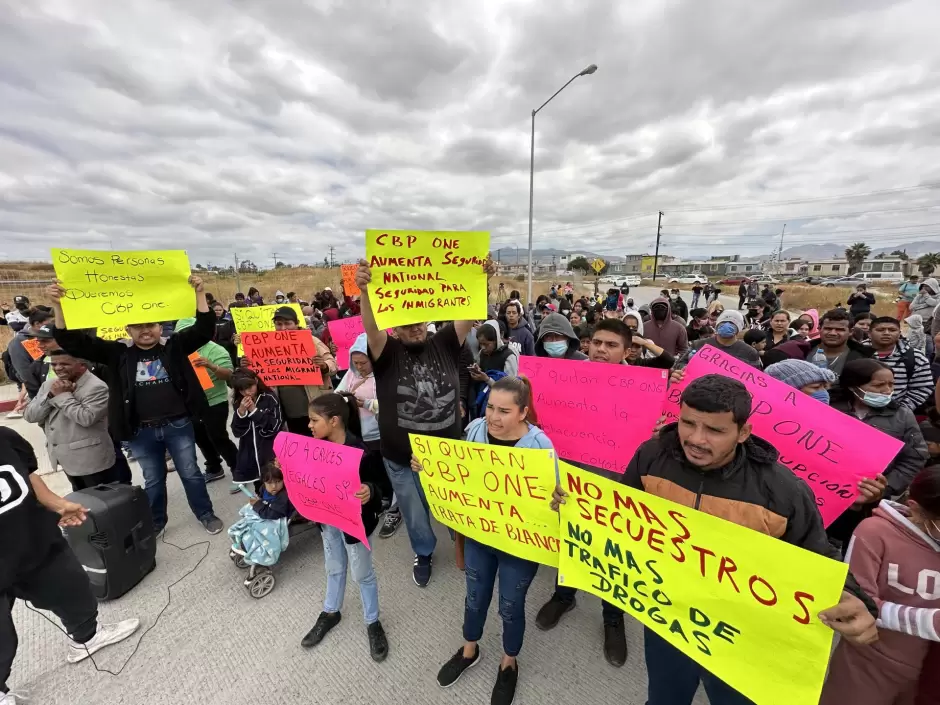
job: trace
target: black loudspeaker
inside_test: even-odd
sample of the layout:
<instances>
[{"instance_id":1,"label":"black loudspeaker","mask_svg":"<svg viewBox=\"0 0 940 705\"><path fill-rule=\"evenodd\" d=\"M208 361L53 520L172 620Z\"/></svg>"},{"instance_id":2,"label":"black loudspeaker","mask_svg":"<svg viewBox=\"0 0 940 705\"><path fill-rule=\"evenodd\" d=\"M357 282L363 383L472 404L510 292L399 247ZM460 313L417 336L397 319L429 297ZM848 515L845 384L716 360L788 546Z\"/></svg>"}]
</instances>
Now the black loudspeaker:
<instances>
[{"instance_id":1,"label":"black loudspeaker","mask_svg":"<svg viewBox=\"0 0 940 705\"><path fill-rule=\"evenodd\" d=\"M148 499L143 488L115 483L100 485L75 492L67 496L67 500L81 504L89 510L87 520L80 526L66 528L65 533L68 543L87 573L94 593L99 600L115 599L128 592L155 568L156 539Z\"/></svg>"}]
</instances>

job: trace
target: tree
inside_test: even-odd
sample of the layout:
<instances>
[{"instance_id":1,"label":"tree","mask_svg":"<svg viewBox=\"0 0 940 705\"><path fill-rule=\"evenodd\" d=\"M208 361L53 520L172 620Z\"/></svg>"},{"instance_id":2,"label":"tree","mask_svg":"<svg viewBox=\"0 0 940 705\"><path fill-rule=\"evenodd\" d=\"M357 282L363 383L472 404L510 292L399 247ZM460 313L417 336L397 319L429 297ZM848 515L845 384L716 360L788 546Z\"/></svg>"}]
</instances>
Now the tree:
<instances>
[{"instance_id":1,"label":"tree","mask_svg":"<svg viewBox=\"0 0 940 705\"><path fill-rule=\"evenodd\" d=\"M848 274L850 275L859 271L866 258L871 254L871 248L864 243L858 242L845 249L845 258L848 262L849 266Z\"/></svg>"},{"instance_id":2,"label":"tree","mask_svg":"<svg viewBox=\"0 0 940 705\"><path fill-rule=\"evenodd\" d=\"M282 261L276 261L275 268L277 269L284 268L288 266Z\"/></svg>"},{"instance_id":3,"label":"tree","mask_svg":"<svg viewBox=\"0 0 940 705\"><path fill-rule=\"evenodd\" d=\"M586 274L594 272L591 265L585 257L579 256L570 261L567 267L572 270L579 271Z\"/></svg>"},{"instance_id":4,"label":"tree","mask_svg":"<svg viewBox=\"0 0 940 705\"><path fill-rule=\"evenodd\" d=\"M930 252L919 257L916 262L918 269L923 277L927 277L931 275L936 267L940 265L940 253Z\"/></svg>"},{"instance_id":5,"label":"tree","mask_svg":"<svg viewBox=\"0 0 940 705\"><path fill-rule=\"evenodd\" d=\"M896 257L906 262L910 259L909 255L905 251L899 250L895 250L890 253L892 257Z\"/></svg>"},{"instance_id":6,"label":"tree","mask_svg":"<svg viewBox=\"0 0 940 705\"><path fill-rule=\"evenodd\" d=\"M324 261L323 259L324 264L323 266L327 268L329 268L330 265L329 260L327 257L324 257Z\"/></svg>"}]
</instances>

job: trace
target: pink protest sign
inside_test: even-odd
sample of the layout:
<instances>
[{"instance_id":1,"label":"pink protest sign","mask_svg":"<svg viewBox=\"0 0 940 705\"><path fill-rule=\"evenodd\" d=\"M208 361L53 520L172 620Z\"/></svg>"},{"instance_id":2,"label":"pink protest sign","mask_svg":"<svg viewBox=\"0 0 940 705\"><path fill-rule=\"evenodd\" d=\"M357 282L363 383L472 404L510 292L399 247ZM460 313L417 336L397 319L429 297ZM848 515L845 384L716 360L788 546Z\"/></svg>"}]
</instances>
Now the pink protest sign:
<instances>
[{"instance_id":1,"label":"pink protest sign","mask_svg":"<svg viewBox=\"0 0 940 705\"><path fill-rule=\"evenodd\" d=\"M338 369L350 369L350 349L359 335L364 333L363 325L361 316L332 320L327 323L331 338L337 347L336 357Z\"/></svg>"},{"instance_id":2,"label":"pink protest sign","mask_svg":"<svg viewBox=\"0 0 940 705\"><path fill-rule=\"evenodd\" d=\"M902 447L904 442L887 435L846 414L838 411L736 359L711 346L705 346L694 355L685 369L685 377L681 383L671 387L663 410L668 424L678 419L680 394L693 379L709 374L721 374L741 381L752 395L753 401L750 422L756 435L772 444L780 454L780 462L805 481L813 492L825 525L829 525L856 500L858 481L863 478L872 478L883 471Z\"/></svg>"},{"instance_id":3,"label":"pink protest sign","mask_svg":"<svg viewBox=\"0 0 940 705\"><path fill-rule=\"evenodd\" d=\"M280 432L275 439L275 452L281 467L289 499L298 512L311 521L328 524L358 539L371 550L362 520L362 502L354 496L361 486L359 471L363 450L287 432Z\"/></svg>"},{"instance_id":4,"label":"pink protest sign","mask_svg":"<svg viewBox=\"0 0 940 705\"><path fill-rule=\"evenodd\" d=\"M622 474L639 445L651 437L667 392L668 370L635 366L526 356L521 356L518 374L527 376L532 383L535 409L541 426L562 458Z\"/></svg>"}]
</instances>

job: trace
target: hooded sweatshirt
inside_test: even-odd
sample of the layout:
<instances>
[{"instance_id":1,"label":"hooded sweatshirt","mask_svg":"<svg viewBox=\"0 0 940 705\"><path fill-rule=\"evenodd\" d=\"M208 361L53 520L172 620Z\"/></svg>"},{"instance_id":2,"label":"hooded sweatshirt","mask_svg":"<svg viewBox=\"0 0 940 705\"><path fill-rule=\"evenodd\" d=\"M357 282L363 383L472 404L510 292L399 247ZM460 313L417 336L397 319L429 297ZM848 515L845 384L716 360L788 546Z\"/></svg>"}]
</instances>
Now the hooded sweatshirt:
<instances>
[{"instance_id":1,"label":"hooded sweatshirt","mask_svg":"<svg viewBox=\"0 0 940 705\"><path fill-rule=\"evenodd\" d=\"M361 402L359 409L360 421L362 433L362 440L368 442L379 440L380 435L377 417L378 411L378 402L375 389L375 380L373 372L365 377L360 376L354 365L350 364L348 371L337 387L336 392L348 392L354 394L357 400ZM368 357L368 349L367 334L361 333L350 348L350 353L362 353Z\"/></svg>"},{"instance_id":2,"label":"hooded sweatshirt","mask_svg":"<svg viewBox=\"0 0 940 705\"><path fill-rule=\"evenodd\" d=\"M641 315L635 310L628 310L624 315L623 319L625 324L628 317L635 321L637 325L635 333L641 337L644 337L644 323Z\"/></svg>"},{"instance_id":3,"label":"hooded sweatshirt","mask_svg":"<svg viewBox=\"0 0 940 705\"><path fill-rule=\"evenodd\" d=\"M553 450L553 446L551 441L545 433L537 426L529 424L529 431L513 446L518 448L541 449ZM467 428L466 433L468 442L481 443L489 444L487 423L485 418L478 418L470 423Z\"/></svg>"},{"instance_id":4,"label":"hooded sweatshirt","mask_svg":"<svg viewBox=\"0 0 940 705\"><path fill-rule=\"evenodd\" d=\"M508 344L503 341L499 324L496 320L489 320L482 324L494 329L496 336L496 346L493 353L489 354L479 351L479 366L484 373L494 370L503 372L509 376L518 376L519 358L518 353ZM468 341L470 337L474 338L477 336L468 336Z\"/></svg>"},{"instance_id":5,"label":"hooded sweatshirt","mask_svg":"<svg viewBox=\"0 0 940 705\"><path fill-rule=\"evenodd\" d=\"M568 349L559 359L578 360L588 360L587 356L580 351L580 340L569 321L564 315L557 313L551 313L543 318L539 331L539 338L535 345L535 355L541 357L551 357L544 348L545 343L544 339L547 334L552 333L564 335L568 340Z\"/></svg>"},{"instance_id":6,"label":"hooded sweatshirt","mask_svg":"<svg viewBox=\"0 0 940 705\"><path fill-rule=\"evenodd\" d=\"M667 309L666 319L658 322L655 318L651 319L645 329L644 337L650 340L674 357L678 358L689 349L688 336L685 325L673 319L670 302L665 298L659 297L651 301L650 310L658 304L664 304Z\"/></svg>"},{"instance_id":7,"label":"hooded sweatshirt","mask_svg":"<svg viewBox=\"0 0 940 705\"><path fill-rule=\"evenodd\" d=\"M936 278L927 278L922 283L918 292L913 299L910 305L910 314L920 314L924 319L930 318L933 314L934 310L940 303L940 284Z\"/></svg>"},{"instance_id":8,"label":"hooded sweatshirt","mask_svg":"<svg viewBox=\"0 0 940 705\"><path fill-rule=\"evenodd\" d=\"M222 346L212 341L200 347L197 351L200 356L220 367L232 370L234 369L229 352ZM204 390L209 407L226 403L228 399L228 387L226 381L218 378L210 369L204 368L213 384L212 388ZM179 319L175 328L176 332L192 327L196 321L195 317Z\"/></svg>"},{"instance_id":9,"label":"hooded sweatshirt","mask_svg":"<svg viewBox=\"0 0 940 705\"><path fill-rule=\"evenodd\" d=\"M910 510L905 506L884 499L870 517L861 522L851 540L845 559L860 585L874 600L879 607L878 642L862 647L842 639L835 651L821 701L822 705L832 705L851 702L864 702L873 689L884 688L886 692L878 692L879 702L889 702L888 694L914 688L921 673L923 663L932 642L940 641L940 584L937 579L940 568L940 545L910 521ZM865 673L878 674L874 683L858 676Z\"/></svg>"},{"instance_id":10,"label":"hooded sweatshirt","mask_svg":"<svg viewBox=\"0 0 940 705\"><path fill-rule=\"evenodd\" d=\"M908 346L923 353L926 353L926 336L923 324L923 317L919 314L913 314L905 319L909 327L909 331L907 337Z\"/></svg>"}]
</instances>

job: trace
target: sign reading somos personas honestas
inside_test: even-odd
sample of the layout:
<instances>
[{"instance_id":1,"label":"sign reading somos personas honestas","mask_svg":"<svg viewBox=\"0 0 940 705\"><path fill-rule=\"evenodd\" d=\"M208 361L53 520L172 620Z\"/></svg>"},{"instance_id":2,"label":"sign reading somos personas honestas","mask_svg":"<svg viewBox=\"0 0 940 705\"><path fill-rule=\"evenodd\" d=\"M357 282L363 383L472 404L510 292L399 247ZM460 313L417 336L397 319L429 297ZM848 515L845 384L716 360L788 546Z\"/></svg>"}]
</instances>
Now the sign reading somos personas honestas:
<instances>
[{"instance_id":1,"label":"sign reading somos personas honestas","mask_svg":"<svg viewBox=\"0 0 940 705\"><path fill-rule=\"evenodd\" d=\"M487 276L483 267L489 254L489 232L457 232L366 230L366 255L373 274L369 290L370 304L379 329L429 321L485 319L487 310Z\"/></svg>"},{"instance_id":2,"label":"sign reading somos personas honestas","mask_svg":"<svg viewBox=\"0 0 940 705\"><path fill-rule=\"evenodd\" d=\"M552 566L558 565L559 535L558 515L550 509L551 495L556 482L555 455L551 450L525 449L467 442L410 434L412 450L423 466L420 478L432 515L446 525L471 539L524 559Z\"/></svg>"},{"instance_id":3,"label":"sign reading somos personas honestas","mask_svg":"<svg viewBox=\"0 0 940 705\"><path fill-rule=\"evenodd\" d=\"M108 251L55 249L51 253L56 275L66 290L61 302L68 328L92 328L100 326L125 326L129 324L161 322L192 316L196 309L195 292L188 282L191 272L186 252L182 250L158 251Z\"/></svg>"},{"instance_id":4,"label":"sign reading somos personas honestas","mask_svg":"<svg viewBox=\"0 0 940 705\"><path fill-rule=\"evenodd\" d=\"M754 398L749 422L755 434L773 445L780 454L779 461L790 469L811 488L825 525L829 525L856 500L858 480L874 477L883 471L903 446L903 442L865 424L853 416L838 411L711 346L704 346L689 360L682 383L671 387L663 409L667 423L677 420L682 392L693 379L709 374L721 374L741 381Z\"/></svg>"},{"instance_id":5,"label":"sign reading somos personas honestas","mask_svg":"<svg viewBox=\"0 0 940 705\"><path fill-rule=\"evenodd\" d=\"M562 462L560 466L561 484L569 496L560 508L562 546L559 561L559 584L585 590L623 609L672 645L759 705L813 705L818 702L834 633L815 616L840 601L848 566L744 527L594 475Z\"/></svg>"}]
</instances>

